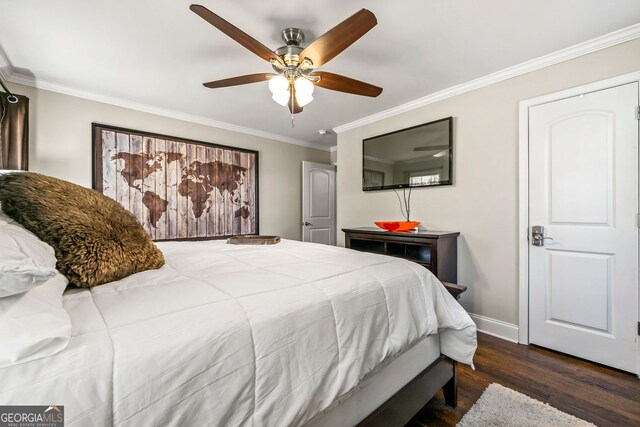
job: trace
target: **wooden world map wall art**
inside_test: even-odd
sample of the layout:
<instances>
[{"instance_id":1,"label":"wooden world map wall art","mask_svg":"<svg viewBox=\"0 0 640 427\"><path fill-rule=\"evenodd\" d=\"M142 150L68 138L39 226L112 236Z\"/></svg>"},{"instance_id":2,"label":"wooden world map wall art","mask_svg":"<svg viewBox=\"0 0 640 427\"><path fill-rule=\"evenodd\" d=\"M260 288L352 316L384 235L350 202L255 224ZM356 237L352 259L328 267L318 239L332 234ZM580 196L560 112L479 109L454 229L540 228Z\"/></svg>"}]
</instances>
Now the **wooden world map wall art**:
<instances>
[{"instance_id":1,"label":"wooden world map wall art","mask_svg":"<svg viewBox=\"0 0 640 427\"><path fill-rule=\"evenodd\" d=\"M254 151L103 125L93 123L93 188L117 201L135 216L154 240L173 240L222 238L235 235L258 234L258 152Z\"/></svg>"}]
</instances>

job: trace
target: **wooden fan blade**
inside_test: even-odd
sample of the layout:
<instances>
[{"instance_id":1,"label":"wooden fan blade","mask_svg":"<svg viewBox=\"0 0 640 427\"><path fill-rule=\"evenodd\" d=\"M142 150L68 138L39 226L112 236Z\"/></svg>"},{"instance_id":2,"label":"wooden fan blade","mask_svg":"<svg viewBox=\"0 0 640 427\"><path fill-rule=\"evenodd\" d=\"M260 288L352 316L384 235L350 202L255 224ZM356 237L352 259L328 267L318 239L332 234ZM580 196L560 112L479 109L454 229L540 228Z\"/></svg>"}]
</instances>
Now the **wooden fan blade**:
<instances>
[{"instance_id":1,"label":"wooden fan blade","mask_svg":"<svg viewBox=\"0 0 640 427\"><path fill-rule=\"evenodd\" d=\"M317 72L311 73L311 76L319 76L320 80L315 83L317 87L353 94L372 97L376 97L382 93L383 89L379 87L360 81L333 73L319 71Z\"/></svg>"},{"instance_id":2,"label":"wooden fan blade","mask_svg":"<svg viewBox=\"0 0 640 427\"><path fill-rule=\"evenodd\" d=\"M265 73L258 73L254 74L234 77L220 80L203 83L204 86L208 88L217 88L233 86L253 83L260 82L268 80L271 76L275 76L277 74Z\"/></svg>"},{"instance_id":3,"label":"wooden fan blade","mask_svg":"<svg viewBox=\"0 0 640 427\"><path fill-rule=\"evenodd\" d=\"M282 64L282 60L275 53L258 41L211 11L202 5L192 4L189 8L206 21L255 54L267 61L276 60Z\"/></svg>"},{"instance_id":4,"label":"wooden fan blade","mask_svg":"<svg viewBox=\"0 0 640 427\"><path fill-rule=\"evenodd\" d=\"M377 24L376 16L370 11L366 9L362 9L315 40L300 53L300 59L307 58L313 62L313 67L316 68L328 62L356 41Z\"/></svg>"},{"instance_id":5,"label":"wooden fan blade","mask_svg":"<svg viewBox=\"0 0 640 427\"><path fill-rule=\"evenodd\" d=\"M303 111L303 107L298 104L295 94L295 90L292 86L290 89L291 94L288 105L289 109L292 114L297 114Z\"/></svg>"}]
</instances>

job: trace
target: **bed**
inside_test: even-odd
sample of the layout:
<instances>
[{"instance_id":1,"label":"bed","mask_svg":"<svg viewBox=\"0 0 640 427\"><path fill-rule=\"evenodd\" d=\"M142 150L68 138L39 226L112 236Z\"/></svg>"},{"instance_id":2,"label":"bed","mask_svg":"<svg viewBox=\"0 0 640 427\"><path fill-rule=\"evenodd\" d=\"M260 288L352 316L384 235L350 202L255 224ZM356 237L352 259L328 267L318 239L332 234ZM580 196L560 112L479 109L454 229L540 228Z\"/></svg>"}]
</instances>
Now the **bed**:
<instances>
[{"instance_id":1,"label":"bed","mask_svg":"<svg viewBox=\"0 0 640 427\"><path fill-rule=\"evenodd\" d=\"M167 262L162 268L138 273L118 281L88 289L68 288L62 300L71 322L70 342L57 354L0 369L0 403L5 404L64 404L66 423L70 426L105 425L130 426L153 425L313 425L356 425L399 392L413 389L422 406L442 385L455 386L454 361L470 364L476 347L475 324L428 269L404 260L342 248L285 240L276 245L260 246L227 245L224 240L193 242L158 242Z\"/></svg>"},{"instance_id":2,"label":"bed","mask_svg":"<svg viewBox=\"0 0 640 427\"><path fill-rule=\"evenodd\" d=\"M69 346L55 355L0 370L0 401L4 404L64 404L67 425L231 425L334 425L334 416L344 425L355 424L442 355L469 364L475 349L475 327L465 312L428 270L408 261L341 248L285 240L276 246L231 246L222 241L157 243L168 261L163 268L140 273L110 284L88 289L68 289L64 296L64 307L71 319L72 331ZM407 368L386 375L400 380L396 385L383 380L373 408L337 412L364 386L395 365ZM403 356L411 361L391 364Z\"/></svg>"}]
</instances>

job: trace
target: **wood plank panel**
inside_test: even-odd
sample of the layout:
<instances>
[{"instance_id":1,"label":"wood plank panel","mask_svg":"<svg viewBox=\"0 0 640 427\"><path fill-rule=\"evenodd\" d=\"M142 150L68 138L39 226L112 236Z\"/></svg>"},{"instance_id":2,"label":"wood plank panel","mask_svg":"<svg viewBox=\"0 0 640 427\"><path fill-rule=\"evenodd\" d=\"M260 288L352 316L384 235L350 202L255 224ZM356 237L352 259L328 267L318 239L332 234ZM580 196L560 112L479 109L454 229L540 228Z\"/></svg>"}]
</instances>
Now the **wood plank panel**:
<instances>
[{"instance_id":1,"label":"wood plank panel","mask_svg":"<svg viewBox=\"0 0 640 427\"><path fill-rule=\"evenodd\" d=\"M149 204L148 198L149 194L155 192L155 173L150 173L145 177L146 174L143 172L142 188L143 206L143 225L148 234L154 239L156 238L156 228L152 226L151 222ZM155 148L155 138L144 137L143 142L143 171L150 171L154 164Z\"/></svg>"},{"instance_id":2,"label":"wood plank panel","mask_svg":"<svg viewBox=\"0 0 640 427\"><path fill-rule=\"evenodd\" d=\"M131 179L131 185L129 190L130 204L130 210L136 217L141 224L144 224L142 197L142 184L140 180L135 180ZM130 153L137 154L136 156L131 158L132 168L137 168L138 170L142 170L143 164L142 157L138 155L142 152L143 147L142 136L131 134L130 137Z\"/></svg>"},{"instance_id":3,"label":"wood plank panel","mask_svg":"<svg viewBox=\"0 0 640 427\"><path fill-rule=\"evenodd\" d=\"M177 206L177 238L188 238L189 220L189 204L188 197L184 196L180 191L177 198L178 201ZM178 174L178 186L186 176L188 168L187 144L179 141L177 144L177 150L180 155L180 158L178 162L179 173Z\"/></svg>"},{"instance_id":4,"label":"wood plank panel","mask_svg":"<svg viewBox=\"0 0 640 427\"><path fill-rule=\"evenodd\" d=\"M167 212L168 208L167 197L167 174L166 151L166 141L163 139L156 139L156 155L155 160L158 164L158 169L155 173L155 193L157 196L156 207L158 215L156 221L156 240L162 240L166 239L167 219Z\"/></svg>"},{"instance_id":5,"label":"wood plank panel","mask_svg":"<svg viewBox=\"0 0 640 427\"><path fill-rule=\"evenodd\" d=\"M244 213L248 207L248 182L247 184L248 173L244 172L240 188L240 200L239 209L241 209L241 216L239 217L240 223L240 234L247 234L250 232L249 219L244 217ZM248 171L248 153L241 153L240 158L240 163L241 167Z\"/></svg>"},{"instance_id":6,"label":"wood plank panel","mask_svg":"<svg viewBox=\"0 0 640 427\"><path fill-rule=\"evenodd\" d=\"M194 172L196 157L196 146L192 144L187 144L187 162L188 166L187 181L187 191L189 195L188 200L188 226L187 237L192 238L197 237L197 221L194 214L193 194L194 196L196 189L194 182L195 177Z\"/></svg>"},{"instance_id":7,"label":"wood plank panel","mask_svg":"<svg viewBox=\"0 0 640 427\"><path fill-rule=\"evenodd\" d=\"M216 190L217 180L215 174L209 178L211 179L210 183L213 188L209 197L210 205L206 214L207 236L216 236L216 227L217 223L216 218L216 214L217 188ZM211 165L214 165L216 160L215 149L212 147L206 147L206 162Z\"/></svg>"},{"instance_id":8,"label":"wood plank panel","mask_svg":"<svg viewBox=\"0 0 640 427\"><path fill-rule=\"evenodd\" d=\"M248 187L248 197L250 212L249 221L249 225L250 229L247 233L253 234L257 234L256 223L258 205L256 201L256 189L257 191L256 182L256 156L251 153L248 157L247 185Z\"/></svg>"},{"instance_id":9,"label":"wood plank panel","mask_svg":"<svg viewBox=\"0 0 640 427\"><path fill-rule=\"evenodd\" d=\"M207 212L208 202L207 191L205 186L206 162L207 164L206 155L206 148L202 145L196 145L196 166L197 173L195 189L195 199L198 205L197 212L200 215L196 218L197 230L197 237L207 237Z\"/></svg>"},{"instance_id":10,"label":"wood plank panel","mask_svg":"<svg viewBox=\"0 0 640 427\"><path fill-rule=\"evenodd\" d=\"M242 191L241 183L244 174L240 174L237 185L237 188L234 192L232 198L232 216L233 220L232 225L232 232L235 236L242 233L241 226L241 217L236 215L239 214L241 206L242 206L241 201L242 196L241 189ZM236 151L232 152L232 162L233 166L237 168L241 166L241 153Z\"/></svg>"},{"instance_id":11,"label":"wood plank panel","mask_svg":"<svg viewBox=\"0 0 640 427\"><path fill-rule=\"evenodd\" d=\"M224 224L224 235L228 236L233 234L233 203L232 199L233 195L231 192L231 184L227 182L224 203L224 215L225 219ZM227 165L231 165L233 161L232 154L230 150L224 150L224 161ZM228 176L227 179L231 179Z\"/></svg>"},{"instance_id":12,"label":"wood plank panel","mask_svg":"<svg viewBox=\"0 0 640 427\"><path fill-rule=\"evenodd\" d=\"M102 182L103 194L111 198L116 199L117 184L116 183L116 160L113 158L116 151L116 137L115 132L103 130L102 133L102 159L103 177Z\"/></svg>"},{"instance_id":13,"label":"wood plank panel","mask_svg":"<svg viewBox=\"0 0 640 427\"><path fill-rule=\"evenodd\" d=\"M130 187L123 173L123 169L128 166L128 164L131 160L129 138L129 134L125 133L118 133L116 135L116 154L117 158L116 167L116 199L125 209L130 210Z\"/></svg>"},{"instance_id":14,"label":"wood plank panel","mask_svg":"<svg viewBox=\"0 0 640 427\"><path fill-rule=\"evenodd\" d=\"M224 201L226 196L226 192L218 190L216 193L216 220L217 218L216 227L216 236L222 236L225 234L224 227L225 222ZM224 163L224 150L219 148L214 149L216 153L216 157L219 167L223 161ZM218 173L217 181L217 185L218 189L223 189L222 184L222 177Z\"/></svg>"},{"instance_id":15,"label":"wood plank panel","mask_svg":"<svg viewBox=\"0 0 640 427\"><path fill-rule=\"evenodd\" d=\"M167 140L165 144L166 152L165 158L166 170L166 193L168 205L166 215L166 239L173 239L177 238L177 210L178 202L177 187L179 180L180 169L179 168L179 161L174 154L178 153L177 145L176 141Z\"/></svg>"}]
</instances>

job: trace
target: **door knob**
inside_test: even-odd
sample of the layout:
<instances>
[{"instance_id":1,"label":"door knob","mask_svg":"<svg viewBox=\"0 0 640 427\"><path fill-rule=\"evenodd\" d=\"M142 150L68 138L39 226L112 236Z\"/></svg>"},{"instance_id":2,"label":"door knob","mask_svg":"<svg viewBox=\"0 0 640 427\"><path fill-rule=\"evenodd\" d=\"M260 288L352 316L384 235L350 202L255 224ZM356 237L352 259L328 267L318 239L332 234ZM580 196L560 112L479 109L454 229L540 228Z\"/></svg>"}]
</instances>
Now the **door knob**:
<instances>
[{"instance_id":1,"label":"door knob","mask_svg":"<svg viewBox=\"0 0 640 427\"><path fill-rule=\"evenodd\" d=\"M532 245L535 246L544 246L544 240L546 239L553 240L553 238L544 236L544 227L542 226L537 225L532 227Z\"/></svg>"},{"instance_id":2,"label":"door knob","mask_svg":"<svg viewBox=\"0 0 640 427\"><path fill-rule=\"evenodd\" d=\"M305 221L304 223L303 221L303 226L311 226L314 224Z\"/></svg>"}]
</instances>

